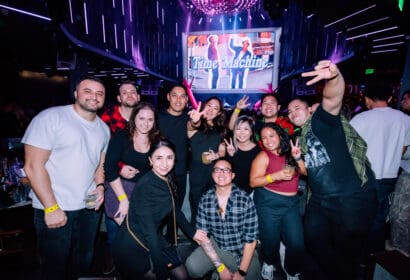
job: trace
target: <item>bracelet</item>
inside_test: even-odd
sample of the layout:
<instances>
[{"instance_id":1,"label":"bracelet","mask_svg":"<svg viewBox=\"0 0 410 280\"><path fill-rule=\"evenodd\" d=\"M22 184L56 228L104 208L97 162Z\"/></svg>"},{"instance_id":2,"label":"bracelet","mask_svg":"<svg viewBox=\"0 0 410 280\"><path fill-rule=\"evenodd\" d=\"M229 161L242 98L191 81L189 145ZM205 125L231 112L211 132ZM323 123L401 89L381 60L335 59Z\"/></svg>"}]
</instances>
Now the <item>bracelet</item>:
<instances>
[{"instance_id":1,"label":"bracelet","mask_svg":"<svg viewBox=\"0 0 410 280\"><path fill-rule=\"evenodd\" d=\"M243 277L245 277L247 274L248 273L242 270L243 269L238 268L238 273Z\"/></svg>"},{"instance_id":2,"label":"bracelet","mask_svg":"<svg viewBox=\"0 0 410 280\"><path fill-rule=\"evenodd\" d=\"M127 198L127 196L125 193L117 197L119 202L120 201L121 201Z\"/></svg>"},{"instance_id":3,"label":"bracelet","mask_svg":"<svg viewBox=\"0 0 410 280\"><path fill-rule=\"evenodd\" d=\"M266 179L269 183L273 183L273 180L271 176L270 175L269 173L268 175L266 175L265 179L266 177Z\"/></svg>"},{"instance_id":4,"label":"bracelet","mask_svg":"<svg viewBox=\"0 0 410 280\"><path fill-rule=\"evenodd\" d=\"M44 209L44 213L47 214L51 213L57 210L58 208L59 210L59 208L58 204L55 204L49 207Z\"/></svg>"},{"instance_id":5,"label":"bracelet","mask_svg":"<svg viewBox=\"0 0 410 280\"><path fill-rule=\"evenodd\" d=\"M103 186L105 189L105 184L104 183L100 183L96 185L96 188L100 186Z\"/></svg>"},{"instance_id":6,"label":"bracelet","mask_svg":"<svg viewBox=\"0 0 410 280\"><path fill-rule=\"evenodd\" d=\"M217 267L217 272L220 273L225 270L225 265L222 263L221 265Z\"/></svg>"},{"instance_id":7,"label":"bracelet","mask_svg":"<svg viewBox=\"0 0 410 280\"><path fill-rule=\"evenodd\" d=\"M296 161L296 162L301 160L302 159L300 155L299 157L293 159Z\"/></svg>"},{"instance_id":8,"label":"bracelet","mask_svg":"<svg viewBox=\"0 0 410 280\"><path fill-rule=\"evenodd\" d=\"M235 108L234 112L236 113L240 113L241 111L241 109L237 108Z\"/></svg>"}]
</instances>

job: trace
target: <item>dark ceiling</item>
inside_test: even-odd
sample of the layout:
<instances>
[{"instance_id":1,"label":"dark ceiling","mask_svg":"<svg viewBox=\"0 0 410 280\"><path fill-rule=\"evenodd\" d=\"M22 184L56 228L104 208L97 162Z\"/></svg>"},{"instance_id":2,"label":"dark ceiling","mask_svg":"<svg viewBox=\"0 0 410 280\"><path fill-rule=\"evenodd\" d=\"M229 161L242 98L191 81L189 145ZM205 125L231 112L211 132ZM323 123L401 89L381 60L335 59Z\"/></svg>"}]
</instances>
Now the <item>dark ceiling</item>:
<instances>
[{"instance_id":1,"label":"dark ceiling","mask_svg":"<svg viewBox=\"0 0 410 280\"><path fill-rule=\"evenodd\" d=\"M334 28L336 32L355 45L356 58L351 61L353 65L357 64L382 68L386 75L391 75L396 79L400 79L407 48L406 39L409 33L408 22L408 3L405 2L404 10L400 13L396 6L398 1L388 0L365 1L361 0L337 0L333 1L319 0L312 0L306 1L294 0L302 5L307 20L312 17L319 17L324 28ZM111 71L127 71L130 76L145 75L141 71L131 69L116 62L80 49L65 38L57 26L51 21L21 14L1 6L11 6L26 10L48 17L45 0L34 0L32 1L0 1L0 35L2 39L0 46L0 53L2 78L7 77L23 69L44 72L52 76L59 68L60 74L65 74L67 70L74 67L73 63L80 56L87 56L89 67ZM284 10L289 1L274 1L270 2L281 4L273 7ZM390 39L382 39L387 37L393 37ZM387 31L380 31L384 29L390 29ZM268 0L259 0L265 2Z\"/></svg>"}]
</instances>

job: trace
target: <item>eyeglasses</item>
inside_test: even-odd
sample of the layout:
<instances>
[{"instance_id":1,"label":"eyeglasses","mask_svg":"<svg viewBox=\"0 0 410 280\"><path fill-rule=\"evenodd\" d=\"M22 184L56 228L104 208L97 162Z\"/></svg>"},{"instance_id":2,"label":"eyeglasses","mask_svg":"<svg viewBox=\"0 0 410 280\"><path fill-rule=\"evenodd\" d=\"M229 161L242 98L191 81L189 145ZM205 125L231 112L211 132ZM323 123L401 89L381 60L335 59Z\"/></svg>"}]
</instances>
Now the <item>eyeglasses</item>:
<instances>
[{"instance_id":1,"label":"eyeglasses","mask_svg":"<svg viewBox=\"0 0 410 280\"><path fill-rule=\"evenodd\" d=\"M228 174L232 172L232 170L228 168L221 168L215 167L214 169L213 167L213 172L218 174L219 173Z\"/></svg>"}]
</instances>

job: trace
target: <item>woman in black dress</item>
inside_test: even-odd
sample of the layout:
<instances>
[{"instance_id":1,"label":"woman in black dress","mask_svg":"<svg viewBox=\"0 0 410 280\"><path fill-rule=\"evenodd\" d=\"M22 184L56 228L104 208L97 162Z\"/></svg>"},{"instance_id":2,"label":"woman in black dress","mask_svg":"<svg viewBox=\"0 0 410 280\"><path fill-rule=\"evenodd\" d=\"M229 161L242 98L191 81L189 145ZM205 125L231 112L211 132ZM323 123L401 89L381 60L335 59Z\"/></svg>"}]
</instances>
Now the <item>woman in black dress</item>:
<instances>
[{"instance_id":1,"label":"woman in black dress","mask_svg":"<svg viewBox=\"0 0 410 280\"><path fill-rule=\"evenodd\" d=\"M176 251L176 222L187 235L195 240L201 240L202 232L195 233L195 229L190 225L181 211L175 204L176 185L171 171L174 167L175 155L174 145L166 140L161 140L150 145L149 158L152 169L138 180L130 199L130 203L127 217L122 224L112 245L112 252L116 267L124 279L142 279L151 277L155 274L156 279L166 279L170 276L174 279L188 279L185 268L180 260ZM161 233L162 224L173 216L174 232L174 244L170 244Z\"/></svg>"},{"instance_id":2,"label":"woman in black dress","mask_svg":"<svg viewBox=\"0 0 410 280\"><path fill-rule=\"evenodd\" d=\"M225 122L225 116L222 103L217 97L211 97L202 104L200 102L197 109L189 112L190 119L187 125L188 135L191 151L191 159L189 169L189 174L190 190L189 197L191 209L191 223L195 225L195 219L200 198L205 191L210 187L212 182L211 175L214 161L220 157L225 157L225 147L223 140L226 133Z\"/></svg>"}]
</instances>

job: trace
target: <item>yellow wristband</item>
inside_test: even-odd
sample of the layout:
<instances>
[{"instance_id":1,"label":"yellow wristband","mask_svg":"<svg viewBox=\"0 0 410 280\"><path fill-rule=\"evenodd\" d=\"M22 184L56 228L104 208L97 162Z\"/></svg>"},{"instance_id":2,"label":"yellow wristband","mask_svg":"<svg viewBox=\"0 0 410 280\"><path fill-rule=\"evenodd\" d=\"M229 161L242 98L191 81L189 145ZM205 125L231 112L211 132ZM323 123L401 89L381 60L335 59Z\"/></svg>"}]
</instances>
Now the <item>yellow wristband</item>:
<instances>
[{"instance_id":1,"label":"yellow wristband","mask_svg":"<svg viewBox=\"0 0 410 280\"><path fill-rule=\"evenodd\" d=\"M127 196L125 193L117 197L119 202L120 201L121 201L127 198Z\"/></svg>"},{"instance_id":2,"label":"yellow wristband","mask_svg":"<svg viewBox=\"0 0 410 280\"><path fill-rule=\"evenodd\" d=\"M234 112L236 113L240 113L241 109L237 108L235 108Z\"/></svg>"},{"instance_id":3,"label":"yellow wristband","mask_svg":"<svg viewBox=\"0 0 410 280\"><path fill-rule=\"evenodd\" d=\"M225 265L222 263L219 267L218 265L217 272L219 273L225 270Z\"/></svg>"},{"instance_id":4,"label":"yellow wristband","mask_svg":"<svg viewBox=\"0 0 410 280\"><path fill-rule=\"evenodd\" d=\"M269 173L268 175L266 175L265 179L266 177L266 179L269 183L273 183L273 180L271 176L270 175Z\"/></svg>"},{"instance_id":5,"label":"yellow wristband","mask_svg":"<svg viewBox=\"0 0 410 280\"><path fill-rule=\"evenodd\" d=\"M53 205L49 207L44 209L44 213L47 214L51 213L57 210L58 208L59 210L59 208L58 204L54 204L56 205Z\"/></svg>"}]
</instances>

